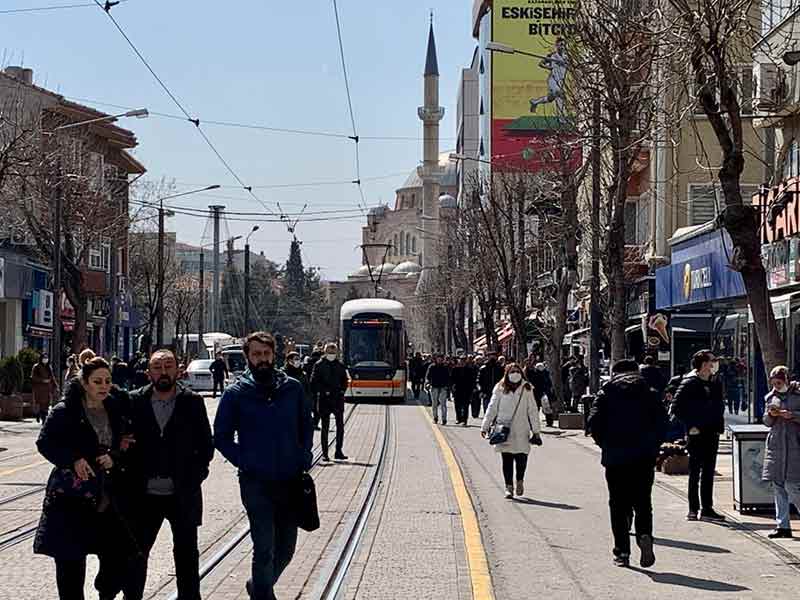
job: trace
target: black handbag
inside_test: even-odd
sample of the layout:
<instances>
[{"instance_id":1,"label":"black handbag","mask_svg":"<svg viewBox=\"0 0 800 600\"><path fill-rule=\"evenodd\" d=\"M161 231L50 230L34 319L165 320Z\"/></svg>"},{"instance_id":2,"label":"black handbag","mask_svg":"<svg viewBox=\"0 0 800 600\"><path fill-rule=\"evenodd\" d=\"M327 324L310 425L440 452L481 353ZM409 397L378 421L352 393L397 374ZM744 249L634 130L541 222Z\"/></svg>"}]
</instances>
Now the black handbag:
<instances>
[{"instance_id":1,"label":"black handbag","mask_svg":"<svg viewBox=\"0 0 800 600\"><path fill-rule=\"evenodd\" d=\"M311 532L317 530L320 526L320 519L318 509L315 483L313 479L309 474L304 472L294 481L292 497L292 503L294 510L298 527L306 531Z\"/></svg>"},{"instance_id":2,"label":"black handbag","mask_svg":"<svg viewBox=\"0 0 800 600\"><path fill-rule=\"evenodd\" d=\"M493 432L489 436L488 441L490 445L495 445L507 442L510 433L510 426L501 426L498 430L495 425ZM520 403L522 395L522 391L520 388L520 394L510 421L512 424ZM498 411L499 413L499 406Z\"/></svg>"},{"instance_id":3,"label":"black handbag","mask_svg":"<svg viewBox=\"0 0 800 600\"><path fill-rule=\"evenodd\" d=\"M57 468L52 473L48 487L48 495L57 498L70 498L83 500L93 504L97 502L101 493L101 487L102 483L97 475L86 480L81 480L72 468Z\"/></svg>"}]
</instances>

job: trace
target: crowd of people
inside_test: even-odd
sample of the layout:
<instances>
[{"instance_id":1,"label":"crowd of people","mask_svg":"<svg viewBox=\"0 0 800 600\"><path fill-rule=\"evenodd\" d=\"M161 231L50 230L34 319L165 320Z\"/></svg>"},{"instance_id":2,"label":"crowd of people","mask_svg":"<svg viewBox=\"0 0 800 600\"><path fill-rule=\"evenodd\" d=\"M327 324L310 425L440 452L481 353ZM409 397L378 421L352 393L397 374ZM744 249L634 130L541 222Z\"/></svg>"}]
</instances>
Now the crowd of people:
<instances>
[{"instance_id":1,"label":"crowd of people","mask_svg":"<svg viewBox=\"0 0 800 600\"><path fill-rule=\"evenodd\" d=\"M334 461L348 460L344 452L344 400L349 378L335 342L320 346L304 361L297 352L288 352L283 370L276 368L276 342L270 334L256 331L242 344L248 369L223 391L212 429L203 398L180 384L180 366L170 349L135 358L133 369L113 358L111 364L88 349L68 359L61 401L48 411L43 399L39 419L44 421L36 446L52 466L33 550L55 559L57 586L61 600L83 600L87 554L97 554L100 567L94 583L101 600L115 598L121 591L127 600L140 600L144 593L149 555L165 519L171 526L178 598L189 600L200 599L198 532L203 516L202 487L216 448L237 470L242 502L249 521L253 545L252 574L245 587L251 599L274 599L273 588L295 553L298 531L297 507L304 503L302 481L311 466L314 430L320 430L323 461L330 462L328 433L332 416L336 427ZM587 431L599 446L608 489L614 564L629 566L633 526L642 568L654 565L652 491L656 458L664 441L684 438L689 457L688 521L724 521L714 506L714 475L726 404L717 358L706 349L693 355L691 373L666 381L653 359L618 361L587 412ZM556 424L562 406L545 363L531 356L523 365L491 352L484 357L427 357L417 352L408 363L409 380L415 399L429 397L433 423L448 424L448 402L454 403L456 424L480 418L480 434L500 455L505 498L523 495L530 447L542 445L541 414L549 427ZM777 526L770 538L791 537L789 506L800 503L800 384L790 383L786 367L772 369L764 424L769 428L762 479L773 483ZM564 364L564 409L574 411L585 398L589 377L581 357ZM55 381L46 354L33 367L32 382L49 400Z\"/></svg>"}]
</instances>

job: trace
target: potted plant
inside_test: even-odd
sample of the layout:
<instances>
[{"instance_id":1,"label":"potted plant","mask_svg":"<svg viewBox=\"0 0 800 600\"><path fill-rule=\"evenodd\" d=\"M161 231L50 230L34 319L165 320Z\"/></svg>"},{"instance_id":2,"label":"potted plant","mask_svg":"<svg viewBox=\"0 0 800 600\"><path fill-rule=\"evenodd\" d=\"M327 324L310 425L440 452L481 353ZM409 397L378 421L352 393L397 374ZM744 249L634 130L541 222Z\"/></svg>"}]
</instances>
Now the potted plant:
<instances>
[{"instance_id":1,"label":"potted plant","mask_svg":"<svg viewBox=\"0 0 800 600\"><path fill-rule=\"evenodd\" d=\"M0 360L0 418L7 420L21 420L23 417L24 407L24 403L20 392L24 382L24 374L19 361L16 356L11 356L4 359Z\"/></svg>"}]
</instances>

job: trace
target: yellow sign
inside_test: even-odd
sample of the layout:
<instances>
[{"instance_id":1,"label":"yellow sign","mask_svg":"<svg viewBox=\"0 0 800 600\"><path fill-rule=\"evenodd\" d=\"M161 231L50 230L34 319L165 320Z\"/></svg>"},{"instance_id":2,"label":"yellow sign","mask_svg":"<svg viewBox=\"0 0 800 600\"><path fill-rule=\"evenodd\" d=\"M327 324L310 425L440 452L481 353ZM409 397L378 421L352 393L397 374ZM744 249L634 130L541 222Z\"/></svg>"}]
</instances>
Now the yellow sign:
<instances>
[{"instance_id":1,"label":"yellow sign","mask_svg":"<svg viewBox=\"0 0 800 600\"><path fill-rule=\"evenodd\" d=\"M566 37L574 26L575 0L494 0L492 8L492 41L510 46L519 51L534 55L493 52L492 67L492 110L493 128L500 127L512 133L516 131L541 131L551 129L555 117L566 117L565 91L568 69Z\"/></svg>"}]
</instances>

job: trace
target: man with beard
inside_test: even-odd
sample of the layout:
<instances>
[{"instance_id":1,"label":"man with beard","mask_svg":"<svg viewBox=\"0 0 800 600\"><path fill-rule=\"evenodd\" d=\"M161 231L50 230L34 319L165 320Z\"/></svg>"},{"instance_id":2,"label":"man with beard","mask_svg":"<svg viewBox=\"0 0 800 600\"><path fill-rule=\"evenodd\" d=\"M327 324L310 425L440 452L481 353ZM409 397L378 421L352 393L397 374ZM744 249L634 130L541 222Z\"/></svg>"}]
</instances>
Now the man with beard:
<instances>
[{"instance_id":1,"label":"man with beard","mask_svg":"<svg viewBox=\"0 0 800 600\"><path fill-rule=\"evenodd\" d=\"M291 482L311 468L312 458L313 428L310 409L305 401L302 384L275 368L275 339L265 331L248 335L243 347L249 369L224 392L216 416L214 426L216 446L226 459L238 469L241 498L248 516L253 546L251 579L246 583L247 594L254 599L275 599L273 589L278 579L293 557L296 545L298 529L292 510L290 494Z\"/></svg>"},{"instance_id":2,"label":"man with beard","mask_svg":"<svg viewBox=\"0 0 800 600\"><path fill-rule=\"evenodd\" d=\"M344 427L344 398L349 382L347 371L344 365L338 358L338 346L334 343L328 343L325 347L325 352L322 359L315 364L310 382L312 393L317 399L321 421L321 434L322 458L323 462L329 462L328 443L328 434L330 426L330 418L333 413L336 425L336 447L334 459L339 460L348 460L343 451Z\"/></svg>"},{"instance_id":3,"label":"man with beard","mask_svg":"<svg viewBox=\"0 0 800 600\"><path fill-rule=\"evenodd\" d=\"M152 383L131 393L134 448L137 458L135 467L143 494L140 504L137 535L144 558L140 568L133 569L137 593L132 597L140 598L145 586L148 556L164 520L169 521L172 532L178 595L181 600L200 600L198 529L202 520L202 497L201 484L207 478L214 451L209 421L203 399L197 394L176 384L177 374L177 360L170 350L157 350L150 358L148 373Z\"/></svg>"}]
</instances>

